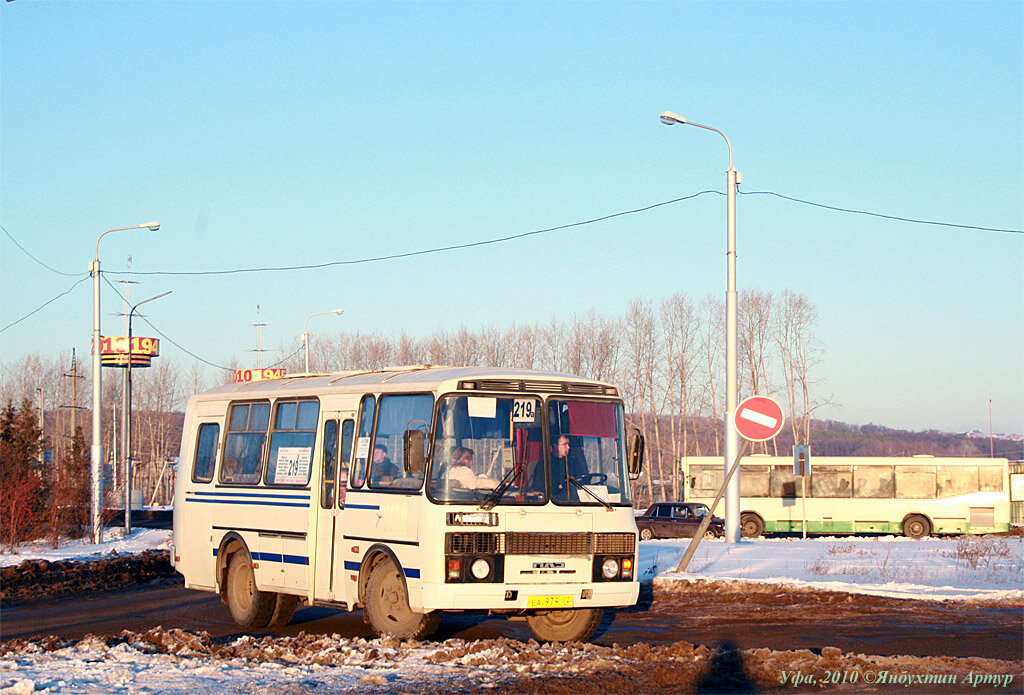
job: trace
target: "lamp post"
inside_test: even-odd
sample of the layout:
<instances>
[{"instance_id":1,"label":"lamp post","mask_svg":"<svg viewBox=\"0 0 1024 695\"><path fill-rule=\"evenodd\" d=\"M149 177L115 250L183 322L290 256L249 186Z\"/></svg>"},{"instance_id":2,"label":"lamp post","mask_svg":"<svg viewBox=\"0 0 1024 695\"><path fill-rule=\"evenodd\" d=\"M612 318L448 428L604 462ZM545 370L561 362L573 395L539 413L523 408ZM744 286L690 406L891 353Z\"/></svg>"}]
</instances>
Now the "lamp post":
<instances>
[{"instance_id":1,"label":"lamp post","mask_svg":"<svg viewBox=\"0 0 1024 695\"><path fill-rule=\"evenodd\" d=\"M102 517L103 501L102 478L102 439L101 382L100 287L100 275L99 244L102 237L111 232L146 228L156 232L160 226L159 222L151 222L129 227L110 229L101 234L97 239L95 257L89 268L93 278L93 293L92 374L93 385L91 466L91 515L93 543L99 544L102 540Z\"/></svg>"},{"instance_id":2,"label":"lamp post","mask_svg":"<svg viewBox=\"0 0 1024 695\"><path fill-rule=\"evenodd\" d=\"M140 302L131 307L128 317L128 355L126 379L125 428L124 434L125 464L124 492L125 502L125 532L126 536L131 533L132 453L132 359L133 355L132 338L132 318L137 307L148 302L167 296L172 291L168 291Z\"/></svg>"},{"instance_id":3,"label":"lamp post","mask_svg":"<svg viewBox=\"0 0 1024 695\"><path fill-rule=\"evenodd\" d=\"M317 313L310 316L306 319L303 339L305 358L305 373L309 374L309 354L308 331L308 326L310 319L318 316L332 314L339 314L343 313L343 308L339 308L333 310Z\"/></svg>"},{"instance_id":4,"label":"lamp post","mask_svg":"<svg viewBox=\"0 0 1024 695\"><path fill-rule=\"evenodd\" d=\"M727 255L728 271L726 304L727 310L726 325L726 406L724 432L724 471L727 476L738 452L739 440L732 417L737 403L737 337L736 250L735 243L736 189L743 176L734 168L731 143L723 132L713 127L689 121L667 110L661 114L660 119L665 125L684 124L716 132L725 139L729 153L729 167L727 171ZM731 543L737 542L740 537L739 512L740 502L740 471L737 470L728 485L725 496L726 510L725 540Z\"/></svg>"}]
</instances>

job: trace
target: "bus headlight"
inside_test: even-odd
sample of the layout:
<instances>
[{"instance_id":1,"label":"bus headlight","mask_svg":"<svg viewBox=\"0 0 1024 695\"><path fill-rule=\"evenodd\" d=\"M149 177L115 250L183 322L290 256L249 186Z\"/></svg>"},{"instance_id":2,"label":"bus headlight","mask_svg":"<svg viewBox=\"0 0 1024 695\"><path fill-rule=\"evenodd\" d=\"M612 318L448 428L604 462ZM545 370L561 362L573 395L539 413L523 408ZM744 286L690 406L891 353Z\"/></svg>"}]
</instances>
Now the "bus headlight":
<instances>
[{"instance_id":1,"label":"bus headlight","mask_svg":"<svg viewBox=\"0 0 1024 695\"><path fill-rule=\"evenodd\" d=\"M481 581L487 578L491 571L491 566L489 561L484 558L477 558L472 563L470 567L470 572L474 578Z\"/></svg>"},{"instance_id":2,"label":"bus headlight","mask_svg":"<svg viewBox=\"0 0 1024 695\"><path fill-rule=\"evenodd\" d=\"M603 577L608 580L611 580L617 577L619 573L619 563L617 559L612 557L604 558L601 569Z\"/></svg>"}]
</instances>

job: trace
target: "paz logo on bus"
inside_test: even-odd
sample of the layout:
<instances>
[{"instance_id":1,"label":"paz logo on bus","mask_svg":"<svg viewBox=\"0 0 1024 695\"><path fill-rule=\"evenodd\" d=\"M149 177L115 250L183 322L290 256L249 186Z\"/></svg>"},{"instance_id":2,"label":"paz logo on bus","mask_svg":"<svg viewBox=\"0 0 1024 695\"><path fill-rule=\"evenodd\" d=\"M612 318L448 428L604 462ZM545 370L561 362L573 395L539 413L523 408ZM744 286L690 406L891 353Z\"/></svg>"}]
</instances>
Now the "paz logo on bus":
<instances>
[{"instance_id":1,"label":"paz logo on bus","mask_svg":"<svg viewBox=\"0 0 1024 695\"><path fill-rule=\"evenodd\" d=\"M747 398L740 402L734 413L734 422L738 435L750 441L766 441L775 437L782 429L784 422L784 414L779 403L772 398L767 396L756 395Z\"/></svg>"}]
</instances>

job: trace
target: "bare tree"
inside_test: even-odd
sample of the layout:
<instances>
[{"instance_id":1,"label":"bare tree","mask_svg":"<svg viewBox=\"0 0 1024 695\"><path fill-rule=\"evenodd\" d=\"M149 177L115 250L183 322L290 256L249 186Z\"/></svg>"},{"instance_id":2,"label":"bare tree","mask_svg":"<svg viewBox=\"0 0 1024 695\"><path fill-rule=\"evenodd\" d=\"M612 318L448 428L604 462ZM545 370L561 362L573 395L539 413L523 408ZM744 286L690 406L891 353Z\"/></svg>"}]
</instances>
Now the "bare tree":
<instances>
[{"instance_id":1,"label":"bare tree","mask_svg":"<svg viewBox=\"0 0 1024 695\"><path fill-rule=\"evenodd\" d=\"M747 387L747 395L771 395L772 389L769 380L769 352L768 348L772 341L772 318L773 298L771 293L756 289L742 291L739 296L737 326L737 366L741 392ZM768 442L762 442L758 444L763 454L768 452ZM776 445L776 440L772 440L772 445Z\"/></svg>"},{"instance_id":2,"label":"bare tree","mask_svg":"<svg viewBox=\"0 0 1024 695\"><path fill-rule=\"evenodd\" d=\"M719 401L720 395L724 389L723 378L725 369L723 356L724 352L725 309L724 301L708 294L700 305L700 314L703 321L700 346L703 359L705 382L704 380L701 400L703 405L702 409L715 425L713 429L714 455L722 455L722 428L724 404Z\"/></svg>"},{"instance_id":3,"label":"bare tree","mask_svg":"<svg viewBox=\"0 0 1024 695\"><path fill-rule=\"evenodd\" d=\"M819 315L806 296L784 291L780 304L776 333L781 355L782 369L790 414L790 426L795 445L810 443L810 425L812 412L825 403L815 403L811 398L810 370L821 362L821 348L813 333L813 327Z\"/></svg>"},{"instance_id":4,"label":"bare tree","mask_svg":"<svg viewBox=\"0 0 1024 695\"><path fill-rule=\"evenodd\" d=\"M660 309L665 353L665 391L669 414L672 472L672 499L680 499L680 460L688 450L689 436L688 425L691 421L694 365L697 359L696 348L698 337L698 325L692 302L684 295L677 293L663 302Z\"/></svg>"}]
</instances>

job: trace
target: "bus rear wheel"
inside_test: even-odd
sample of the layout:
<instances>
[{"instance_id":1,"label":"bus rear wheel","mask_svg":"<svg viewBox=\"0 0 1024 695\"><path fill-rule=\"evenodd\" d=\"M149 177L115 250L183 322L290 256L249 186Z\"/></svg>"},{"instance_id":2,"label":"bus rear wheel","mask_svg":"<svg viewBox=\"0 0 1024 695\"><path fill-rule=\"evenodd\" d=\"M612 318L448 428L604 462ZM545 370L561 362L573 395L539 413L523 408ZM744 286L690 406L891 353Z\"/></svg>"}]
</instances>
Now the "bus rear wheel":
<instances>
[{"instance_id":1,"label":"bus rear wheel","mask_svg":"<svg viewBox=\"0 0 1024 695\"><path fill-rule=\"evenodd\" d=\"M404 581L395 564L389 557L377 563L372 569L365 589L364 612L367 621L375 633L380 636L389 634L400 639L422 639L435 631L440 621L440 613L419 613L411 610Z\"/></svg>"},{"instance_id":2,"label":"bus rear wheel","mask_svg":"<svg viewBox=\"0 0 1024 695\"><path fill-rule=\"evenodd\" d=\"M924 538L929 536L931 532L931 526L928 520L924 516L918 515L911 515L904 520L902 526L902 532L905 537L916 539Z\"/></svg>"},{"instance_id":3,"label":"bus rear wheel","mask_svg":"<svg viewBox=\"0 0 1024 695\"><path fill-rule=\"evenodd\" d=\"M764 522L757 514L751 513L743 513L740 518L741 536L747 538L759 538L764 532Z\"/></svg>"},{"instance_id":4,"label":"bus rear wheel","mask_svg":"<svg viewBox=\"0 0 1024 695\"><path fill-rule=\"evenodd\" d=\"M298 596L290 594L281 593L277 593L273 612L268 622L267 627L273 628L284 627L290 623L296 610L298 601Z\"/></svg>"},{"instance_id":5,"label":"bus rear wheel","mask_svg":"<svg viewBox=\"0 0 1024 695\"><path fill-rule=\"evenodd\" d=\"M248 552L239 551L232 554L229 562L226 592L228 605L233 618L238 625L249 628L263 628L268 626L275 609L275 594L271 592L263 592L257 588L253 569Z\"/></svg>"},{"instance_id":6,"label":"bus rear wheel","mask_svg":"<svg viewBox=\"0 0 1024 695\"><path fill-rule=\"evenodd\" d=\"M604 613L604 608L585 608L581 609L571 609L544 611L533 614L527 616L527 621L532 631L538 640L545 642L559 642L582 641L588 640L596 631L602 621Z\"/></svg>"}]
</instances>

